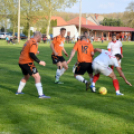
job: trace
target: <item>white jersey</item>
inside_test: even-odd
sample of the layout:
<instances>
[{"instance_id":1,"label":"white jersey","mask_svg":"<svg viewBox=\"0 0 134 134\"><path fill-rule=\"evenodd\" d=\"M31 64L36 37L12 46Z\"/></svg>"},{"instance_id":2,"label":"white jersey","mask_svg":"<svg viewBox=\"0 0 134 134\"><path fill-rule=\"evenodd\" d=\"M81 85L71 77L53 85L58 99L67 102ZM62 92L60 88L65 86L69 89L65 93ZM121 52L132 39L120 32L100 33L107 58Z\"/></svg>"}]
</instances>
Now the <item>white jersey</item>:
<instances>
[{"instance_id":1,"label":"white jersey","mask_svg":"<svg viewBox=\"0 0 134 134\"><path fill-rule=\"evenodd\" d=\"M102 53L94 59L94 63L95 62L104 67L109 67L111 64L111 66L120 67L116 58L112 53L106 50L103 50L102 48Z\"/></svg>"},{"instance_id":2,"label":"white jersey","mask_svg":"<svg viewBox=\"0 0 134 134\"><path fill-rule=\"evenodd\" d=\"M122 42L118 40L115 42L110 42L108 45L107 49L111 49L111 51L113 55L117 54L121 54L121 52Z\"/></svg>"}]
</instances>

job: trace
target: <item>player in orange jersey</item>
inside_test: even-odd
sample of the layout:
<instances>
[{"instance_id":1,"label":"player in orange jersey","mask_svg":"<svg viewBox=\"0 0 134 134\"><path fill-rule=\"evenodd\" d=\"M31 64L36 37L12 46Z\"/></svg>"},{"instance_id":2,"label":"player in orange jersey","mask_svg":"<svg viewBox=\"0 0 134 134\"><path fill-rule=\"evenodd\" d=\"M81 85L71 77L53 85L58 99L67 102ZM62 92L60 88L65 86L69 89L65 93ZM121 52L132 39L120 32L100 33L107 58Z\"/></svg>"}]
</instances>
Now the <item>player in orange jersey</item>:
<instances>
[{"instance_id":1,"label":"player in orange jersey","mask_svg":"<svg viewBox=\"0 0 134 134\"><path fill-rule=\"evenodd\" d=\"M21 52L19 59L19 65L21 69L24 76L21 80L19 85L18 90L16 93L16 95L23 94L23 92L22 91L25 86L27 81L28 81L29 77L32 76L35 80L35 85L38 91L39 97L40 98L50 98L49 96L45 96L43 93L43 90L41 82L41 78L34 64L34 60L35 61L39 64L43 66L47 65L46 64L44 61L40 61L36 56L37 53L39 53L38 50L38 44L41 40L41 36L42 36L40 32L35 32L34 35L34 37L27 41L24 45Z\"/></svg>"},{"instance_id":2,"label":"player in orange jersey","mask_svg":"<svg viewBox=\"0 0 134 134\"><path fill-rule=\"evenodd\" d=\"M64 47L65 40L65 36L64 38L66 31L66 29L65 28L61 28L60 31L60 35L55 37L52 42L50 46L53 52L52 53L52 57L51 55L53 63L54 64L58 65L57 66L56 77L55 84L63 84L63 83L59 81L59 79L64 73L68 68L68 66L62 54L62 50L67 57L68 57L68 55Z\"/></svg>"},{"instance_id":3,"label":"player in orange jersey","mask_svg":"<svg viewBox=\"0 0 134 134\"><path fill-rule=\"evenodd\" d=\"M89 75L91 79L92 79L93 79L93 75L92 62L94 54L94 49L92 44L88 42L87 43L87 38L84 36L82 36L81 39L81 41L77 42L74 47L71 53L69 60L66 62L69 64L74 56L76 51L77 51L77 59L79 63L75 71L75 75L74 73L75 78L81 82L85 83L86 85L86 90L88 90L90 82L89 82L82 77L81 75L84 75L86 71L87 72L88 72ZM93 80L89 80L91 81Z\"/></svg>"},{"instance_id":4,"label":"player in orange jersey","mask_svg":"<svg viewBox=\"0 0 134 134\"><path fill-rule=\"evenodd\" d=\"M91 43L90 39L88 37L88 32L86 31L85 30L84 35L86 38L87 43ZM75 70L78 64L79 64L78 60L73 67L72 72L75 73Z\"/></svg>"}]
</instances>

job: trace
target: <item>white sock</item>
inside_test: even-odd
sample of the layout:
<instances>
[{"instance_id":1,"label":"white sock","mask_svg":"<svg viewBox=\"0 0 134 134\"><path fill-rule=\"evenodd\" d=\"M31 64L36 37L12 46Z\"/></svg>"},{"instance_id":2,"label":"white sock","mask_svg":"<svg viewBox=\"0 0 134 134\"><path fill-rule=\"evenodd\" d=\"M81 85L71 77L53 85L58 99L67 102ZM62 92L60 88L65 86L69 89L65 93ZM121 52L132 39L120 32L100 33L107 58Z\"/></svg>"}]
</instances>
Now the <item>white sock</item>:
<instances>
[{"instance_id":1,"label":"white sock","mask_svg":"<svg viewBox=\"0 0 134 134\"><path fill-rule=\"evenodd\" d=\"M117 91L116 92L116 93L120 93L120 90L119 90Z\"/></svg>"},{"instance_id":2,"label":"white sock","mask_svg":"<svg viewBox=\"0 0 134 134\"><path fill-rule=\"evenodd\" d=\"M82 76L78 75L77 74L76 79L81 82L86 84L87 83L87 79L86 81Z\"/></svg>"},{"instance_id":3,"label":"white sock","mask_svg":"<svg viewBox=\"0 0 134 134\"><path fill-rule=\"evenodd\" d=\"M21 93L26 84L26 83L20 81L19 88L18 86L18 91L16 92Z\"/></svg>"},{"instance_id":4,"label":"white sock","mask_svg":"<svg viewBox=\"0 0 134 134\"><path fill-rule=\"evenodd\" d=\"M56 74L56 80L60 80L59 79L61 75L61 70L59 69L57 69Z\"/></svg>"},{"instance_id":5,"label":"white sock","mask_svg":"<svg viewBox=\"0 0 134 134\"><path fill-rule=\"evenodd\" d=\"M60 71L60 76L61 76L65 73L66 69L64 68L63 67Z\"/></svg>"},{"instance_id":6,"label":"white sock","mask_svg":"<svg viewBox=\"0 0 134 134\"><path fill-rule=\"evenodd\" d=\"M96 83L92 82L92 85L95 86L95 84Z\"/></svg>"},{"instance_id":7,"label":"white sock","mask_svg":"<svg viewBox=\"0 0 134 134\"><path fill-rule=\"evenodd\" d=\"M35 85L37 89L39 96L42 96L43 95L43 91L42 84L40 83L36 83Z\"/></svg>"},{"instance_id":8,"label":"white sock","mask_svg":"<svg viewBox=\"0 0 134 134\"><path fill-rule=\"evenodd\" d=\"M90 83L92 83L93 79L94 78L90 78Z\"/></svg>"}]
</instances>

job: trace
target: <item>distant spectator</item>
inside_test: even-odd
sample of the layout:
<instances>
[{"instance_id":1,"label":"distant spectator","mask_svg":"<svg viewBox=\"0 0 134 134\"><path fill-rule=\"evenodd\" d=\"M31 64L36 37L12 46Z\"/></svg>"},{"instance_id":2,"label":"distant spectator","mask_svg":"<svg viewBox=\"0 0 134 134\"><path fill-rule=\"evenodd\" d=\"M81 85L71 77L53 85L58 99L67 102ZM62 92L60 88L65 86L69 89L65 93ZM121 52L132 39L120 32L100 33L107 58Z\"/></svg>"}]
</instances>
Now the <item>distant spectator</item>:
<instances>
[{"instance_id":1,"label":"distant spectator","mask_svg":"<svg viewBox=\"0 0 134 134\"><path fill-rule=\"evenodd\" d=\"M70 39L70 38L69 34L66 38L66 42L69 43Z\"/></svg>"},{"instance_id":2,"label":"distant spectator","mask_svg":"<svg viewBox=\"0 0 134 134\"><path fill-rule=\"evenodd\" d=\"M47 39L46 35L43 35L43 42L46 43Z\"/></svg>"},{"instance_id":3,"label":"distant spectator","mask_svg":"<svg viewBox=\"0 0 134 134\"><path fill-rule=\"evenodd\" d=\"M94 36L92 36L91 39L91 43L94 42Z\"/></svg>"},{"instance_id":4,"label":"distant spectator","mask_svg":"<svg viewBox=\"0 0 134 134\"><path fill-rule=\"evenodd\" d=\"M9 37L7 35L6 40L9 45Z\"/></svg>"},{"instance_id":5,"label":"distant spectator","mask_svg":"<svg viewBox=\"0 0 134 134\"><path fill-rule=\"evenodd\" d=\"M128 39L128 41L131 41L131 36L129 36Z\"/></svg>"},{"instance_id":6,"label":"distant spectator","mask_svg":"<svg viewBox=\"0 0 134 134\"><path fill-rule=\"evenodd\" d=\"M104 41L104 37L102 35L101 40L103 44Z\"/></svg>"},{"instance_id":7,"label":"distant spectator","mask_svg":"<svg viewBox=\"0 0 134 134\"><path fill-rule=\"evenodd\" d=\"M124 39L124 35L122 35L122 42Z\"/></svg>"},{"instance_id":8,"label":"distant spectator","mask_svg":"<svg viewBox=\"0 0 134 134\"><path fill-rule=\"evenodd\" d=\"M127 38L126 34L124 37L125 41L126 41Z\"/></svg>"},{"instance_id":9,"label":"distant spectator","mask_svg":"<svg viewBox=\"0 0 134 134\"><path fill-rule=\"evenodd\" d=\"M74 36L71 41L72 44L75 43L75 36Z\"/></svg>"},{"instance_id":10,"label":"distant spectator","mask_svg":"<svg viewBox=\"0 0 134 134\"><path fill-rule=\"evenodd\" d=\"M49 42L50 45L50 41L51 39L49 34L47 37L47 44Z\"/></svg>"}]
</instances>

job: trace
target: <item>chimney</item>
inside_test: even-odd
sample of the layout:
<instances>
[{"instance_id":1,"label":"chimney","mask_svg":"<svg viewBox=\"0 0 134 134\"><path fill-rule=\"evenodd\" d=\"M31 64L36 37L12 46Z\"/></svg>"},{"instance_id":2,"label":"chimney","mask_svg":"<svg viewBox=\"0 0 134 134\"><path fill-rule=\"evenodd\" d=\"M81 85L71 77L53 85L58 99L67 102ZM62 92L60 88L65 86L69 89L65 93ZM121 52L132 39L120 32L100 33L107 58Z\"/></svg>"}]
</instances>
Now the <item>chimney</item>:
<instances>
[{"instance_id":1,"label":"chimney","mask_svg":"<svg viewBox=\"0 0 134 134\"><path fill-rule=\"evenodd\" d=\"M87 21L88 15L87 13L86 16L86 26L88 23L88 19Z\"/></svg>"},{"instance_id":2,"label":"chimney","mask_svg":"<svg viewBox=\"0 0 134 134\"><path fill-rule=\"evenodd\" d=\"M95 18L97 21L98 17L98 16L95 12Z\"/></svg>"}]
</instances>

